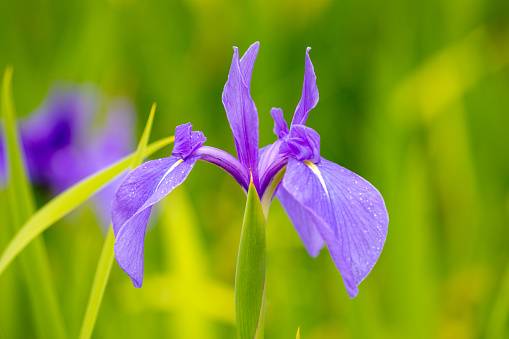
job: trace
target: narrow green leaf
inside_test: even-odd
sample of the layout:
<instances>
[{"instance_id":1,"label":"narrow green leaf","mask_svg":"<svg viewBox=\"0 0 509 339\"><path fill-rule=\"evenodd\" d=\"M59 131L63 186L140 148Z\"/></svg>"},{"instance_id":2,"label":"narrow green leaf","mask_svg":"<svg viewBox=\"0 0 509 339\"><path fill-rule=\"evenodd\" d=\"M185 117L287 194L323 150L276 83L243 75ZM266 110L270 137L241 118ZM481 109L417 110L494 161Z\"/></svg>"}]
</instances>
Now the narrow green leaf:
<instances>
[{"instance_id":1,"label":"narrow green leaf","mask_svg":"<svg viewBox=\"0 0 509 339\"><path fill-rule=\"evenodd\" d=\"M99 171L76 184L53 199L44 206L31 217L23 226L10 242L0 258L0 275L12 261L32 240L64 216L76 208L84 202L104 185L122 172L127 169L133 158L135 153L133 153L103 170ZM155 142L148 146L143 156L147 157L175 140L173 136Z\"/></svg>"},{"instance_id":2,"label":"narrow green leaf","mask_svg":"<svg viewBox=\"0 0 509 339\"><path fill-rule=\"evenodd\" d=\"M266 222L258 194L255 187L251 181L249 188L239 248L235 285L235 306L237 329L239 339L263 338L264 310L265 279L266 257L266 236L265 234Z\"/></svg>"},{"instance_id":3,"label":"narrow green leaf","mask_svg":"<svg viewBox=\"0 0 509 339\"><path fill-rule=\"evenodd\" d=\"M100 256L87 306L80 333L80 338L84 339L91 337L97 318L104 293L109 277L114 257L114 244L115 240L112 225L110 225ZM148 120L141 138L136 151L132 158L130 166L131 170L140 165L141 165L150 135L152 127L156 105L154 102Z\"/></svg>"},{"instance_id":4,"label":"narrow green leaf","mask_svg":"<svg viewBox=\"0 0 509 339\"><path fill-rule=\"evenodd\" d=\"M43 238L37 238L20 258L21 267L25 276L34 314L36 331L39 338L66 338L66 333L62 315L51 278L50 271L45 244ZM1 97L2 104L1 111L5 124L7 163L7 169L9 181L7 189L8 193L9 211L13 232L34 214L35 205L31 189L26 177L23 152L19 145L19 138L16 123L16 117L12 93L11 84L13 69L9 66L4 74Z\"/></svg>"},{"instance_id":5,"label":"narrow green leaf","mask_svg":"<svg viewBox=\"0 0 509 339\"><path fill-rule=\"evenodd\" d=\"M79 338L90 338L94 329L97 317L104 293L107 282L108 281L114 257L114 244L115 240L113 230L110 225L101 253L95 273L91 291L81 329Z\"/></svg>"}]
</instances>

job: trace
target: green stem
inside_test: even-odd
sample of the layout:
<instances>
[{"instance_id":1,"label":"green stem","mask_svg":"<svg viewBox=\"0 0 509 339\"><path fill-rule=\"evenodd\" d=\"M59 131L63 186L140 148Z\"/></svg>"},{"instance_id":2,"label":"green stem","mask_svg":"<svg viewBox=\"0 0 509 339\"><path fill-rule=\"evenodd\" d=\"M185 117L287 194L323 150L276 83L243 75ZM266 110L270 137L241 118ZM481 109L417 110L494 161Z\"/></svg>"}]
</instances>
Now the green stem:
<instances>
[{"instance_id":1,"label":"green stem","mask_svg":"<svg viewBox=\"0 0 509 339\"><path fill-rule=\"evenodd\" d=\"M82 339L91 337L94 328L104 293L109 277L114 257L114 244L115 240L112 227L110 226L103 246L93 282L92 288L79 337Z\"/></svg>"},{"instance_id":2,"label":"green stem","mask_svg":"<svg viewBox=\"0 0 509 339\"><path fill-rule=\"evenodd\" d=\"M235 284L235 307L237 330L239 339L246 339L263 338L265 310L264 304L265 286L266 252L266 237L265 233L266 225L266 221L260 200L251 178L241 234L237 264Z\"/></svg>"}]
</instances>

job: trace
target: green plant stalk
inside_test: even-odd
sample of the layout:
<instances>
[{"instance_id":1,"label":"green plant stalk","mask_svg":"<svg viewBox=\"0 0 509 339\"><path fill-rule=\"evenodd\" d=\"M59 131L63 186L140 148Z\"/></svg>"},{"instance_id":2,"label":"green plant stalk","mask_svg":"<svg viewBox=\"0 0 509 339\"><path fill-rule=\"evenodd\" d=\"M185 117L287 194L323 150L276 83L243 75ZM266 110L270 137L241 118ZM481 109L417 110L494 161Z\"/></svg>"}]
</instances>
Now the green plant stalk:
<instances>
[{"instance_id":1,"label":"green plant stalk","mask_svg":"<svg viewBox=\"0 0 509 339\"><path fill-rule=\"evenodd\" d=\"M109 278L114 257L114 244L115 240L112 225L110 225L100 256L86 310L81 329L79 338L86 339L90 338L93 332L106 287ZM148 120L141 138L136 152L132 158L130 168L131 170L142 164L144 154L146 149L152 126L156 105L154 102Z\"/></svg>"},{"instance_id":2,"label":"green plant stalk","mask_svg":"<svg viewBox=\"0 0 509 339\"><path fill-rule=\"evenodd\" d=\"M101 253L94 278L91 291L88 302L87 307L80 332L79 338L90 338L94 329L99 310L110 274L114 258L114 244L115 240L113 230L110 225Z\"/></svg>"},{"instance_id":3,"label":"green plant stalk","mask_svg":"<svg viewBox=\"0 0 509 339\"><path fill-rule=\"evenodd\" d=\"M265 287L266 251L266 236L265 231L266 225L266 221L260 200L255 187L251 179L251 181L248 192L245 212L239 247L235 285L235 307L237 330L239 339L244 339L263 338L265 311L264 303Z\"/></svg>"},{"instance_id":4,"label":"green plant stalk","mask_svg":"<svg viewBox=\"0 0 509 339\"><path fill-rule=\"evenodd\" d=\"M34 313L36 332L39 338L67 338L62 314L52 282L47 254L43 238L39 237L29 246L20 258L20 263L27 282L30 298ZM31 189L27 179L23 159L23 154L18 142L19 138L15 120L15 110L12 97L11 84L13 69L9 66L4 73L2 91L2 115L5 121L5 128L7 144L9 182L7 190L10 215L10 222L13 232L17 230L22 224L32 216L35 210L35 204Z\"/></svg>"}]
</instances>

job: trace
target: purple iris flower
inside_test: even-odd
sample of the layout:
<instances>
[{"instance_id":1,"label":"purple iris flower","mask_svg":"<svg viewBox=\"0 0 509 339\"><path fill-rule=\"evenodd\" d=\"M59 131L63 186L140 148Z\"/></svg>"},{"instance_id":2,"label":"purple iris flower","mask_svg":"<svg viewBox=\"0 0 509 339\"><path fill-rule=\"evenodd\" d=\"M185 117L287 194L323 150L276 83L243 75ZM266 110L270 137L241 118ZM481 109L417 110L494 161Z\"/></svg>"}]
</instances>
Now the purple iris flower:
<instances>
[{"instance_id":1,"label":"purple iris flower","mask_svg":"<svg viewBox=\"0 0 509 339\"><path fill-rule=\"evenodd\" d=\"M95 124L100 99L105 97L95 85L71 85L59 83L52 87L43 103L35 111L20 121L20 136L31 181L35 185L47 188L54 194L58 194L86 177L118 160L134 150L134 141L135 109L131 101L123 97L117 97L110 100L106 121L100 129ZM111 219L110 202L123 177L119 177L97 193L93 201L94 209L102 223L107 226ZM4 167L3 146L0 142L0 175L4 176Z\"/></svg>"},{"instance_id":2,"label":"purple iris flower","mask_svg":"<svg viewBox=\"0 0 509 339\"><path fill-rule=\"evenodd\" d=\"M305 125L309 111L319 102L314 69L306 49L304 84L301 98L289 129L283 117L282 109L273 108L271 112L275 122L274 131L278 138L275 143L258 150L258 119L257 110L250 94L250 86L252 70L259 48L259 43L254 43L239 61L238 49L234 46L234 54L228 78L222 96L225 109L233 134L238 158L218 149L202 145L207 141L202 132L193 131L190 123L178 126L175 132L175 142L172 156L148 162L133 170L121 184L112 202L112 218L115 237L115 255L120 266L131 278L135 287L141 287L143 278L143 255L146 226L152 206L184 181L198 159L218 165L232 176L246 193L252 179L260 198L266 219L270 204L275 194L283 206L310 255L315 258L326 243L332 258L343 278L348 295L353 298L358 294L358 285L369 273L380 255L386 238L388 223L388 215L382 196L369 182L348 170L321 157L319 134Z\"/></svg>"}]
</instances>

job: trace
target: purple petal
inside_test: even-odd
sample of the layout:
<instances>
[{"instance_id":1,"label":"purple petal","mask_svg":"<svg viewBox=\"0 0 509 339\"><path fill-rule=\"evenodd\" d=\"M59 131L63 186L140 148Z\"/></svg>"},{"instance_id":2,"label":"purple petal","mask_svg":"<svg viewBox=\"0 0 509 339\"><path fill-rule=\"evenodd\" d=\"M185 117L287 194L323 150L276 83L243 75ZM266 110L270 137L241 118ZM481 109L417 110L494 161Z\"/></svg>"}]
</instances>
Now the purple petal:
<instances>
[{"instance_id":1,"label":"purple petal","mask_svg":"<svg viewBox=\"0 0 509 339\"><path fill-rule=\"evenodd\" d=\"M135 287L140 288L143 282L144 256L144 243L146 230L146 226L148 222L151 210L150 206L134 216L122 227L115 233L115 243L114 247L116 260L120 267L130 276Z\"/></svg>"},{"instance_id":2,"label":"purple petal","mask_svg":"<svg viewBox=\"0 0 509 339\"><path fill-rule=\"evenodd\" d=\"M319 95L316 83L316 78L313 65L310 59L309 54L310 47L308 47L306 51L305 71L303 87L301 100L297 106L291 125L299 124L304 125L307 119L309 111L317 105L319 99Z\"/></svg>"},{"instance_id":3,"label":"purple petal","mask_svg":"<svg viewBox=\"0 0 509 339\"><path fill-rule=\"evenodd\" d=\"M279 138L284 138L289 132L287 124L283 117L283 111L279 108L272 108L270 113L274 120L274 126L273 131L278 137Z\"/></svg>"},{"instance_id":4,"label":"purple petal","mask_svg":"<svg viewBox=\"0 0 509 339\"><path fill-rule=\"evenodd\" d=\"M115 236L115 255L120 267L130 276L135 287L141 287L143 278L143 251L145 230L152 205L159 201L185 180L199 157L191 157L185 160L172 156L167 158L150 161L133 170L124 180L117 191L111 205L113 228Z\"/></svg>"},{"instance_id":5,"label":"purple petal","mask_svg":"<svg viewBox=\"0 0 509 339\"><path fill-rule=\"evenodd\" d=\"M202 146L195 151L192 155L199 156L200 160L208 162L213 164L221 168L231 175L247 193L249 187L250 177L249 172L235 157L224 151L219 149L207 146Z\"/></svg>"},{"instance_id":6,"label":"purple petal","mask_svg":"<svg viewBox=\"0 0 509 339\"><path fill-rule=\"evenodd\" d=\"M292 197L284 187L283 185L280 185L276 195L295 228L306 249L311 257L316 257L324 246L324 242L313 221L307 210L302 207L299 202Z\"/></svg>"},{"instance_id":7,"label":"purple petal","mask_svg":"<svg viewBox=\"0 0 509 339\"><path fill-rule=\"evenodd\" d=\"M289 153L294 156L297 160L301 161L308 160L314 163L320 162L320 137L318 133L312 129L303 125L292 125L290 132L289 137L285 140L280 148L280 153L284 154Z\"/></svg>"},{"instance_id":8,"label":"purple petal","mask_svg":"<svg viewBox=\"0 0 509 339\"><path fill-rule=\"evenodd\" d=\"M368 275L380 255L387 234L388 216L382 196L370 183L352 172L340 166L322 158L319 164L305 163L294 159L290 159L283 182L283 186L288 192L309 214L322 238L326 243L332 258L342 276L349 296L353 298L357 295L358 291L357 285Z\"/></svg>"},{"instance_id":9,"label":"purple petal","mask_svg":"<svg viewBox=\"0 0 509 339\"><path fill-rule=\"evenodd\" d=\"M243 56L240 61L240 67L244 81L244 82L249 89L250 86L251 79L253 67L259 50L259 42L254 42L248 49Z\"/></svg>"},{"instance_id":10,"label":"purple petal","mask_svg":"<svg viewBox=\"0 0 509 339\"><path fill-rule=\"evenodd\" d=\"M280 151L280 147L285 142L281 139L279 139L272 144L265 147L260 150L259 172L260 174L260 187L261 197L265 192L265 190L268 186L276 174L287 164L288 160L289 154L284 154Z\"/></svg>"},{"instance_id":11,"label":"purple petal","mask_svg":"<svg viewBox=\"0 0 509 339\"><path fill-rule=\"evenodd\" d=\"M258 139L259 141L258 130L259 122L256 107L250 95L250 84L251 74L258 48L256 44L250 48L242 64L242 70L239 60L238 48L234 47L234 54L228 78L223 91L222 99L233 134L239 160L247 169L251 169L256 187L258 184Z\"/></svg>"},{"instance_id":12,"label":"purple petal","mask_svg":"<svg viewBox=\"0 0 509 339\"><path fill-rule=\"evenodd\" d=\"M202 132L196 131L192 131L192 125L189 123L176 126L174 147L172 153L173 156L184 159L188 157L191 153L197 149L202 146L206 139Z\"/></svg>"},{"instance_id":13,"label":"purple petal","mask_svg":"<svg viewBox=\"0 0 509 339\"><path fill-rule=\"evenodd\" d=\"M258 168L259 170L260 176L263 176L269 167L279 158L280 158L279 153L279 149L282 143L282 140L278 140L272 144L266 146L259 150L259 159L260 157L259 164Z\"/></svg>"}]
</instances>

